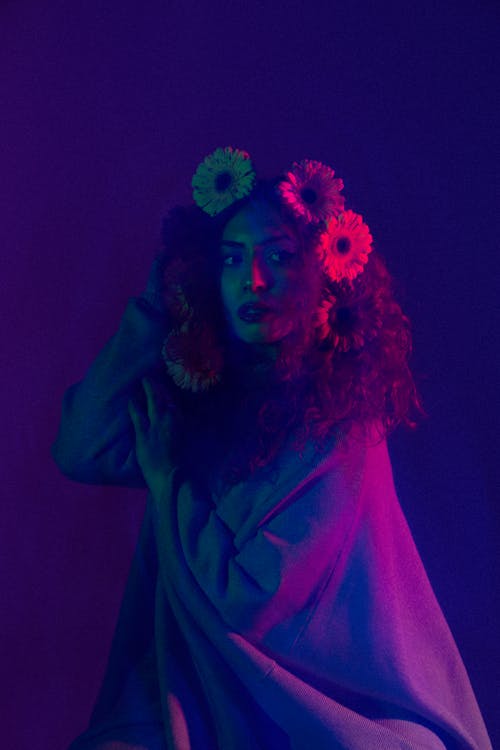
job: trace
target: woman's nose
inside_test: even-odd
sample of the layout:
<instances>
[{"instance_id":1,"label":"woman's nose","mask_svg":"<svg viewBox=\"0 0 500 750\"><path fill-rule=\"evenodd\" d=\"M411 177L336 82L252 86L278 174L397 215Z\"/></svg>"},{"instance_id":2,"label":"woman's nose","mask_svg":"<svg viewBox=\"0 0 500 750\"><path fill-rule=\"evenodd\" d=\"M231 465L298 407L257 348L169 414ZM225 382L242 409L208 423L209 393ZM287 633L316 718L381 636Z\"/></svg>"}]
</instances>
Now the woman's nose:
<instances>
[{"instance_id":1,"label":"woman's nose","mask_svg":"<svg viewBox=\"0 0 500 750\"><path fill-rule=\"evenodd\" d=\"M250 287L253 293L267 289L272 285L272 278L269 270L261 260L254 258L251 264L249 284L245 285Z\"/></svg>"}]
</instances>

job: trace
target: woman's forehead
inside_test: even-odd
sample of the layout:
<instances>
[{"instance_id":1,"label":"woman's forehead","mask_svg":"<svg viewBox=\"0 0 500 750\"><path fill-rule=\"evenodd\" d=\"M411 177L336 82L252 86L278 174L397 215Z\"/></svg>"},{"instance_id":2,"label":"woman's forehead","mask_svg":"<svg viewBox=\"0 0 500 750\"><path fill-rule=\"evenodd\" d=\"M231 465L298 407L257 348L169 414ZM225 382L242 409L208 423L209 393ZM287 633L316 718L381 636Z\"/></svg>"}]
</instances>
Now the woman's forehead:
<instances>
[{"instance_id":1,"label":"woman's forehead","mask_svg":"<svg viewBox=\"0 0 500 750\"><path fill-rule=\"evenodd\" d=\"M222 239L226 238L237 239L238 236L248 236L246 235L258 236L262 235L262 239L272 236L278 235L295 239L297 235L292 225L282 217L278 208L264 201L257 201L249 203L245 206L229 220L224 229L222 235Z\"/></svg>"}]
</instances>

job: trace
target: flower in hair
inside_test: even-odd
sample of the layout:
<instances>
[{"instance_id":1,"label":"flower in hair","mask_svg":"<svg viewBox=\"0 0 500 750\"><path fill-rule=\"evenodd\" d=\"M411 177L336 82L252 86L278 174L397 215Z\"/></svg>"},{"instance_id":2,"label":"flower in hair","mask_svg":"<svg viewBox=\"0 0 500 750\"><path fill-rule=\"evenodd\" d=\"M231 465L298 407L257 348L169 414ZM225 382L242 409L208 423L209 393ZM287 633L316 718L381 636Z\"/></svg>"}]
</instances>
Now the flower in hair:
<instances>
[{"instance_id":1,"label":"flower in hair","mask_svg":"<svg viewBox=\"0 0 500 750\"><path fill-rule=\"evenodd\" d=\"M190 265L181 258L176 258L165 267L164 274L164 299L166 308L176 323L180 325L191 319L193 315L193 309L189 303L186 294L184 281L190 269Z\"/></svg>"},{"instance_id":2,"label":"flower in hair","mask_svg":"<svg viewBox=\"0 0 500 750\"><path fill-rule=\"evenodd\" d=\"M368 226L362 221L362 216L348 210L329 220L325 230L320 236L316 249L328 277L333 281L340 281L345 278L351 281L361 273L368 260L368 256L372 249L372 238Z\"/></svg>"},{"instance_id":3,"label":"flower in hair","mask_svg":"<svg viewBox=\"0 0 500 750\"><path fill-rule=\"evenodd\" d=\"M280 182L277 187L278 192L286 206L291 210L294 215L308 223L317 224L339 214L343 210L345 198L339 194L344 185L342 180L334 177L334 170L318 161L305 159L299 163L295 162L290 170L284 174L285 179Z\"/></svg>"},{"instance_id":4,"label":"flower in hair","mask_svg":"<svg viewBox=\"0 0 500 750\"><path fill-rule=\"evenodd\" d=\"M194 325L184 324L181 328L173 331L168 335L164 342L161 353L168 372L176 385L182 389L198 392L203 392L208 390L220 381L222 369L222 354L216 345L211 331L208 326L201 324Z\"/></svg>"},{"instance_id":5,"label":"flower in hair","mask_svg":"<svg viewBox=\"0 0 500 750\"><path fill-rule=\"evenodd\" d=\"M192 178L193 198L196 204L211 216L215 216L237 200L241 199L250 193L254 185L256 177L251 160L247 152L229 147L224 148L218 148L201 162Z\"/></svg>"},{"instance_id":6,"label":"flower in hair","mask_svg":"<svg viewBox=\"0 0 500 750\"><path fill-rule=\"evenodd\" d=\"M368 342L375 338L382 326L382 318L380 301L372 296L361 296L355 297L341 293L335 295L328 291L321 302L316 314L315 320L317 337L320 344L328 346L342 352L353 350L359 350Z\"/></svg>"}]
</instances>

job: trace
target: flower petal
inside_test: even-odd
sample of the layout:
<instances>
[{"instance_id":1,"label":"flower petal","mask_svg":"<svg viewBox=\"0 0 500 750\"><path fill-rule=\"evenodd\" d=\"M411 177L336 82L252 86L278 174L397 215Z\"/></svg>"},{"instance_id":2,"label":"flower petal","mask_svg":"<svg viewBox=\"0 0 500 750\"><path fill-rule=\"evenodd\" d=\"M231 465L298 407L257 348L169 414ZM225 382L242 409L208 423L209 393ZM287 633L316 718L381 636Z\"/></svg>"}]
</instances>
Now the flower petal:
<instances>
[{"instance_id":1,"label":"flower petal","mask_svg":"<svg viewBox=\"0 0 500 750\"><path fill-rule=\"evenodd\" d=\"M251 160L247 152L229 147L217 149L200 163L192 179L193 195L194 202L207 213L211 216L215 216L237 200L242 198L250 193L254 185L256 177ZM220 177L227 175L227 180Z\"/></svg>"}]
</instances>

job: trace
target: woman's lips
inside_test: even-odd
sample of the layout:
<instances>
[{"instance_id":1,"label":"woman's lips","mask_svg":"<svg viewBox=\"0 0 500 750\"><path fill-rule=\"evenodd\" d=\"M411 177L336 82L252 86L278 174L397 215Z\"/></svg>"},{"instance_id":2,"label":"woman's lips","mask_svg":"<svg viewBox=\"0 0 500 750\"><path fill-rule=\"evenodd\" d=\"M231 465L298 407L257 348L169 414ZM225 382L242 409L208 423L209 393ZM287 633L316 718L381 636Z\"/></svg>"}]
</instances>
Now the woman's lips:
<instances>
[{"instance_id":1,"label":"woman's lips","mask_svg":"<svg viewBox=\"0 0 500 750\"><path fill-rule=\"evenodd\" d=\"M251 323L252 322L258 322L272 311L267 305L259 303L246 303L238 308L238 315L243 321Z\"/></svg>"}]
</instances>

